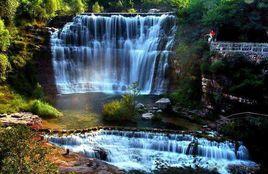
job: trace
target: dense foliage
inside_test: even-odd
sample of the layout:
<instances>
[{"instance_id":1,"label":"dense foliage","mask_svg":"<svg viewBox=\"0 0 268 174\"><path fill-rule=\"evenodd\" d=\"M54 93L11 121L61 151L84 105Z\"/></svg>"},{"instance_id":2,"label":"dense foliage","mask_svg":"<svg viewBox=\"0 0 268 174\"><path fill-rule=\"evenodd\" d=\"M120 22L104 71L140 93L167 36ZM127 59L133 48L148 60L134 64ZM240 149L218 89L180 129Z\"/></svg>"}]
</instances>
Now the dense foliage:
<instances>
[{"instance_id":1,"label":"dense foliage","mask_svg":"<svg viewBox=\"0 0 268 174\"><path fill-rule=\"evenodd\" d=\"M96 13L100 13L103 12L104 8L102 6L101 7L97 1L94 5L93 3L92 10L92 12Z\"/></svg>"},{"instance_id":2,"label":"dense foliage","mask_svg":"<svg viewBox=\"0 0 268 174\"><path fill-rule=\"evenodd\" d=\"M27 128L23 126L16 126L18 127L6 128L0 128L0 174L14 174L12 173L20 174L33 174L31 173L42 174L47 173L51 174L58 173L58 169L45 158L48 152L48 148L42 147L41 142L34 140L38 136Z\"/></svg>"},{"instance_id":3,"label":"dense foliage","mask_svg":"<svg viewBox=\"0 0 268 174\"><path fill-rule=\"evenodd\" d=\"M13 92L12 91L8 86L0 86L0 113L12 113L22 111L26 111L28 107L28 102L20 95Z\"/></svg>"},{"instance_id":4,"label":"dense foliage","mask_svg":"<svg viewBox=\"0 0 268 174\"><path fill-rule=\"evenodd\" d=\"M10 70L11 67L7 57L5 54L0 54L0 83L6 81L7 74Z\"/></svg>"},{"instance_id":5,"label":"dense foliage","mask_svg":"<svg viewBox=\"0 0 268 174\"><path fill-rule=\"evenodd\" d=\"M254 99L260 102L262 101L264 96L267 95L266 87L267 85L266 78L267 78L263 72L266 66L266 61L264 60L257 63L252 62L244 56L240 54L228 54L224 56L218 55L211 56L217 59L209 63L209 60L203 60L201 67L202 73L209 78L213 77L224 89L224 91L236 96L242 96Z\"/></svg>"},{"instance_id":6,"label":"dense foliage","mask_svg":"<svg viewBox=\"0 0 268 174\"><path fill-rule=\"evenodd\" d=\"M213 55L209 52L207 41L207 35L211 29L216 30L216 39L223 41L246 41L267 42L268 38L267 31L268 2L260 0L251 1L237 0L230 1L228 0L189 0L179 6L177 4L179 25L176 49L175 64L176 69L179 73L175 85L176 92L171 95L173 102L188 106L196 105L200 101L201 85L201 71L204 72L220 73L222 71L226 71L224 68L230 65L224 65L224 62L218 61L209 64L205 61ZM230 76L235 72L237 72L236 78L232 78L235 83L230 88L234 94L239 92L246 93L245 89L249 90L248 86L254 87L255 91L262 91L258 92L258 96L264 89L259 80L259 71L256 75L253 68L246 72L242 68L243 64L242 66L228 69ZM244 82L240 81L244 78ZM256 90L258 88L262 90Z\"/></svg>"},{"instance_id":7,"label":"dense foliage","mask_svg":"<svg viewBox=\"0 0 268 174\"><path fill-rule=\"evenodd\" d=\"M53 118L58 117L62 115L59 111L51 106L47 103L42 100L32 100L22 96L14 92L7 86L0 86L0 113L12 113L24 111L31 112L38 115L43 118ZM40 96L40 93L37 94Z\"/></svg>"},{"instance_id":8,"label":"dense foliage","mask_svg":"<svg viewBox=\"0 0 268 174\"><path fill-rule=\"evenodd\" d=\"M103 119L107 121L132 121L135 117L137 113L135 100L137 96L138 96L140 91L139 90L137 87L137 83L136 85L135 83L129 87L130 92L121 96L123 97L119 100L115 100L108 103L104 104L103 109Z\"/></svg>"},{"instance_id":9,"label":"dense foliage","mask_svg":"<svg viewBox=\"0 0 268 174\"><path fill-rule=\"evenodd\" d=\"M6 28L3 21L0 18L0 42L1 40L0 45L0 51L6 51L10 44L10 41L11 37L8 30Z\"/></svg>"}]
</instances>

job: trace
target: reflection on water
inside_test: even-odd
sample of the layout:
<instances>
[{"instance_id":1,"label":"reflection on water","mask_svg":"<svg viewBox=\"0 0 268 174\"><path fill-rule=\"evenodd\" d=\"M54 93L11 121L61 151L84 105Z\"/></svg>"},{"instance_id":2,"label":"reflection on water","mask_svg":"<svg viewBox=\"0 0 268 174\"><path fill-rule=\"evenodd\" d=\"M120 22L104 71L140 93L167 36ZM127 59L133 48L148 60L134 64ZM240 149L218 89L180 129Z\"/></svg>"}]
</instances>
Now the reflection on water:
<instances>
[{"instance_id":1,"label":"reflection on water","mask_svg":"<svg viewBox=\"0 0 268 174\"><path fill-rule=\"evenodd\" d=\"M115 99L120 99L120 95L113 94L95 93L85 93L83 94L78 94L58 95L55 100L55 105L59 110L63 112L64 116L59 118L44 121L44 126L46 127L60 129L79 129L92 127L99 126L122 126L122 123L111 123L103 122L101 114L103 105ZM126 122L123 126L148 127L158 128L177 129L189 129L194 130L199 128L200 126L192 123L187 120L173 116L173 118L171 114L163 114L163 123L155 123L138 119L137 123ZM137 101L142 103L146 105L151 105L160 98L159 96L153 95L148 95L144 96L138 96Z\"/></svg>"}]
</instances>

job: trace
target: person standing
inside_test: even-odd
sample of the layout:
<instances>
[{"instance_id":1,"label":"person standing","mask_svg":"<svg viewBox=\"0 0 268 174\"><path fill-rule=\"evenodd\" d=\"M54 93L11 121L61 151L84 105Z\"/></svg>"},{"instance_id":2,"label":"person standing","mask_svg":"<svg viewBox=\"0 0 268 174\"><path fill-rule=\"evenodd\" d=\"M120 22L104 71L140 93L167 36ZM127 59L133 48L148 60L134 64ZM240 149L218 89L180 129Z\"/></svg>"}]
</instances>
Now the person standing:
<instances>
[{"instance_id":1,"label":"person standing","mask_svg":"<svg viewBox=\"0 0 268 174\"><path fill-rule=\"evenodd\" d=\"M213 41L215 41L216 32L212 29L209 34L208 42L211 43Z\"/></svg>"}]
</instances>

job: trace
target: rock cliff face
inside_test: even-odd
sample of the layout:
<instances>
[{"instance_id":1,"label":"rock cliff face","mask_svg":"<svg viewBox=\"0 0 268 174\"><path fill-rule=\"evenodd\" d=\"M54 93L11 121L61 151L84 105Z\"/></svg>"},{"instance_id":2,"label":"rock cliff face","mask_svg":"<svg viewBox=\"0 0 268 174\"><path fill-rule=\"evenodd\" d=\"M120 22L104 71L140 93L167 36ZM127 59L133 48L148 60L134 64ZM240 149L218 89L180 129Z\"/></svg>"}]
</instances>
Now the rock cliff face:
<instances>
[{"instance_id":1,"label":"rock cliff face","mask_svg":"<svg viewBox=\"0 0 268 174\"><path fill-rule=\"evenodd\" d=\"M48 94L55 94L56 92L55 82L53 68L52 69L52 64L50 44L50 33L55 29L46 27L31 26L29 27L25 27L23 32L24 32L27 37L27 39L32 41L31 46L32 44L33 50L32 48L33 55L33 59L35 66L35 70L36 74L34 74L37 78L38 81L44 89L44 91Z\"/></svg>"},{"instance_id":2,"label":"rock cliff face","mask_svg":"<svg viewBox=\"0 0 268 174\"><path fill-rule=\"evenodd\" d=\"M252 109L259 108L267 102L267 90L265 86L267 83L267 59L262 56L257 55L253 53L245 55L246 54L241 55L240 53L228 53L224 52L212 57L208 60L211 69L211 65L216 62L221 62L224 64L222 70L218 70L218 72L202 72L202 101L205 107L212 110L217 110L223 112L225 112L229 110L233 110L237 106L242 109ZM258 85L262 87L255 87ZM257 90L260 89L261 91Z\"/></svg>"}]
</instances>

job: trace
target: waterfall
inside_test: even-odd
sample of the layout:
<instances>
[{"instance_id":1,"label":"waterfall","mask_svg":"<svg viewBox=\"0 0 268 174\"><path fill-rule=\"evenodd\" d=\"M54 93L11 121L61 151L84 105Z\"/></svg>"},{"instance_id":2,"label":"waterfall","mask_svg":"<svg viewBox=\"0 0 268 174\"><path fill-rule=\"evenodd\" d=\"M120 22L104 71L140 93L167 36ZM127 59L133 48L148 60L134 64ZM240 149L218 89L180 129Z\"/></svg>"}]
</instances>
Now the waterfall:
<instances>
[{"instance_id":1,"label":"waterfall","mask_svg":"<svg viewBox=\"0 0 268 174\"><path fill-rule=\"evenodd\" d=\"M171 134L147 132L141 132L110 130L100 130L84 134L76 134L60 137L57 135L47 136L49 141L54 144L71 150L75 152L79 152L93 158L100 158L100 150L103 151L101 154L106 154L105 160L111 164L123 169L128 170L134 169L137 170L142 170L149 172L154 169L155 169L157 161L161 161L170 166L184 167L187 166L193 167L197 166L209 169L217 169L219 173L228 173L228 165L240 165L255 166L255 162L249 161L247 148L244 145L240 144L239 148L236 148L235 144L229 141L221 142L210 141L204 138L198 138L191 135L183 134Z\"/></svg>"},{"instance_id":2,"label":"waterfall","mask_svg":"<svg viewBox=\"0 0 268 174\"><path fill-rule=\"evenodd\" d=\"M91 92L122 93L127 91L129 84L137 83L142 94L159 94L166 91L168 81L166 76L169 65L169 58L172 51L176 31L175 16L164 14L160 16L155 16L151 15L143 16L138 15L134 16L126 16L118 15L104 16L91 14L93 15L79 15L74 18L72 22L68 23L60 30L53 33L51 37L51 46L56 85L59 93L63 94Z\"/></svg>"}]
</instances>

